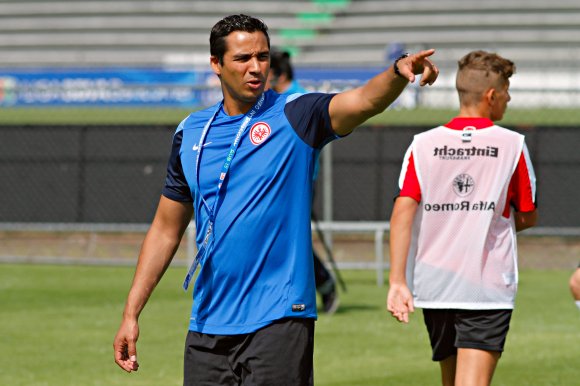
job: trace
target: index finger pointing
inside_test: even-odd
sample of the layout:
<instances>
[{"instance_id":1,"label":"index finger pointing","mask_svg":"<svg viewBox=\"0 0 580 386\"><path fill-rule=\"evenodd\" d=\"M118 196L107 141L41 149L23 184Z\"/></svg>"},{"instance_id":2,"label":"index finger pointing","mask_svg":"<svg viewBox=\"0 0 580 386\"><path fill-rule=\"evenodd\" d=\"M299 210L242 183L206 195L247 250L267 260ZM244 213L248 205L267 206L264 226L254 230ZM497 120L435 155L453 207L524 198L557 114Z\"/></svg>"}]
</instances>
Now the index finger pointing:
<instances>
[{"instance_id":1,"label":"index finger pointing","mask_svg":"<svg viewBox=\"0 0 580 386\"><path fill-rule=\"evenodd\" d=\"M433 55L435 53L435 49L430 49L426 50L423 50L416 54L419 56L423 58L426 58Z\"/></svg>"}]
</instances>

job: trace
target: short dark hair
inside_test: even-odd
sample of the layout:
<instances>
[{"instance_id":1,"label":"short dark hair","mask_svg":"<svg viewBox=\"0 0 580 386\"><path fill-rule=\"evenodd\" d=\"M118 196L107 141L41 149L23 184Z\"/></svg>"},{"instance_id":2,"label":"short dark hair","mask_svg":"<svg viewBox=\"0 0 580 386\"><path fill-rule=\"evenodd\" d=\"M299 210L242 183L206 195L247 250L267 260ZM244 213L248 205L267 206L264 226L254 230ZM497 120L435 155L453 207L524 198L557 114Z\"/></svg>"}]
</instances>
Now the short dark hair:
<instances>
[{"instance_id":1,"label":"short dark hair","mask_svg":"<svg viewBox=\"0 0 580 386\"><path fill-rule=\"evenodd\" d=\"M242 14L228 16L216 23L213 27L210 34L210 55L218 58L220 63L223 64L223 58L227 48L225 39L231 32L239 31L250 32L250 33L258 31L264 33L267 39L268 47L270 47L270 39L268 33L268 26L260 20L256 18Z\"/></svg>"},{"instance_id":2,"label":"short dark hair","mask_svg":"<svg viewBox=\"0 0 580 386\"><path fill-rule=\"evenodd\" d=\"M272 72L275 77L279 77L280 75L284 74L288 80L294 80L294 75L293 68L291 64L290 55L287 51L279 51L275 50L271 52L271 60L270 67Z\"/></svg>"}]
</instances>

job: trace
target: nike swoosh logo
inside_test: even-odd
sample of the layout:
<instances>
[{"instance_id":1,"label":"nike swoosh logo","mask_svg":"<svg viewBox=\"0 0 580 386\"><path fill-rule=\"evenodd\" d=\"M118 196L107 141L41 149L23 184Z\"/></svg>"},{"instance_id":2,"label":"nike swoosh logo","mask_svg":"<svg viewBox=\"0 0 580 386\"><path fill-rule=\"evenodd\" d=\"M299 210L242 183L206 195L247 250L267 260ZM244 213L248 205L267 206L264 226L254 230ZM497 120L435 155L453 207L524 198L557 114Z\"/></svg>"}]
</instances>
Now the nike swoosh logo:
<instances>
[{"instance_id":1,"label":"nike swoosh logo","mask_svg":"<svg viewBox=\"0 0 580 386\"><path fill-rule=\"evenodd\" d=\"M198 144L194 144L196 145L193 145L192 150L194 151L198 151L199 149L199 148ZM203 147L205 147L212 143L213 142L210 142L203 144Z\"/></svg>"}]
</instances>

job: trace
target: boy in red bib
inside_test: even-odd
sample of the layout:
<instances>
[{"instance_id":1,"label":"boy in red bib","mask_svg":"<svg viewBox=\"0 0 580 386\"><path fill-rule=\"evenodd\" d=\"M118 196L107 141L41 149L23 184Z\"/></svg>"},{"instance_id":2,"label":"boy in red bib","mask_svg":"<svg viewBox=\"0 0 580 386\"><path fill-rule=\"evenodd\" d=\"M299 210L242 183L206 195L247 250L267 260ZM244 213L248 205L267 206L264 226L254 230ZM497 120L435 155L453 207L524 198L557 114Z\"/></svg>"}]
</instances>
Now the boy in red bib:
<instances>
[{"instance_id":1,"label":"boy in red bib","mask_svg":"<svg viewBox=\"0 0 580 386\"><path fill-rule=\"evenodd\" d=\"M501 120L509 102L509 79L516 69L513 62L491 53L475 50L460 60L456 81L460 102L460 115L447 124L417 135L406 154L399 182L400 193L396 200L391 219L391 267L387 309L399 321L408 323L408 313L413 312L415 306L422 308L433 351L433 360L440 362L443 385L489 385L507 335L518 283L516 232L535 225L537 220L535 176L523 135L495 125L494 121Z\"/></svg>"}]
</instances>

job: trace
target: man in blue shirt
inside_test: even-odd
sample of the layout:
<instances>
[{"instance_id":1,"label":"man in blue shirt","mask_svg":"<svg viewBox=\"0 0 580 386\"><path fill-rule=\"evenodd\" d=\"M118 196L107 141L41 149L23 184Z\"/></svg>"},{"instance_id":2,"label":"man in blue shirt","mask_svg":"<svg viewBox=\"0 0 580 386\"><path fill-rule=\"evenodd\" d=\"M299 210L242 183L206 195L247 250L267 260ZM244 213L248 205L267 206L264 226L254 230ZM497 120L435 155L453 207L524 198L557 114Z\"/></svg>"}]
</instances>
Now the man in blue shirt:
<instances>
[{"instance_id":1,"label":"man in blue shirt","mask_svg":"<svg viewBox=\"0 0 580 386\"><path fill-rule=\"evenodd\" d=\"M210 33L210 65L221 81L223 100L214 106L192 114L181 122L175 134L165 184L155 217L144 241L120 326L114 341L115 362L128 373L138 369L136 342L139 335L138 318L152 292L170 263L190 220L195 212L198 253L184 283L186 289L198 264L200 268L193 293L194 298L184 356L184 385L312 385L313 340L316 311L310 220L312 181L316 157L321 148L331 140L348 134L367 119L383 111L418 74L422 74L420 85L433 84L439 72L428 58L435 51L429 50L406 56L359 88L335 95L315 93L292 97L264 91L270 65L270 44L266 26L260 20L244 15L231 15L218 22Z\"/></svg>"}]
</instances>

